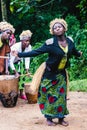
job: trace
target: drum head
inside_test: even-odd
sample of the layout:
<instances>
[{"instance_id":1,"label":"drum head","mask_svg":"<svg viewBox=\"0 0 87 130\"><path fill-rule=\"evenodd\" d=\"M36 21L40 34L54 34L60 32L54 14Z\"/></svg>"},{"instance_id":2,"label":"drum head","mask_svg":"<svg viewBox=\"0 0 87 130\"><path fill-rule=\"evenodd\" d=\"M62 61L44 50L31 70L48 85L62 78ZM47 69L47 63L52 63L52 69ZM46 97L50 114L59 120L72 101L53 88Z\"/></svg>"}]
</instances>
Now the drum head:
<instances>
[{"instance_id":1,"label":"drum head","mask_svg":"<svg viewBox=\"0 0 87 130\"><path fill-rule=\"evenodd\" d=\"M5 80L14 79L15 77L15 75L0 75L0 80Z\"/></svg>"}]
</instances>

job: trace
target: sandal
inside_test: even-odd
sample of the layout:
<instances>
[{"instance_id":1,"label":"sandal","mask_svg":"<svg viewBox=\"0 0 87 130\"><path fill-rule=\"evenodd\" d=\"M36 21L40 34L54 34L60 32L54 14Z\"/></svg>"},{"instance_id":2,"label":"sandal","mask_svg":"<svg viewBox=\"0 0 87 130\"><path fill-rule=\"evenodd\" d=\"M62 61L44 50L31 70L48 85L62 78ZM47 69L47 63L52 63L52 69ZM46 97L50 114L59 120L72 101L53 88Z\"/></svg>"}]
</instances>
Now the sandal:
<instances>
[{"instance_id":1,"label":"sandal","mask_svg":"<svg viewBox=\"0 0 87 130\"><path fill-rule=\"evenodd\" d=\"M27 97L25 95L21 95L20 98L26 100L27 100Z\"/></svg>"}]
</instances>

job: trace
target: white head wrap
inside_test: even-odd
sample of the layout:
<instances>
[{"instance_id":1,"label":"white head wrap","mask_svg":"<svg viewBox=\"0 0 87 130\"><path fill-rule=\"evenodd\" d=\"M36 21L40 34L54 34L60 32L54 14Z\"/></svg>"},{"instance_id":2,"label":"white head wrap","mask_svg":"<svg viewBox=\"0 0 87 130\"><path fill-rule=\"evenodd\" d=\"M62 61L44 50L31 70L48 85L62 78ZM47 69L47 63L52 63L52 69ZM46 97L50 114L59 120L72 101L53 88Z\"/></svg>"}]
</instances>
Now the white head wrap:
<instances>
[{"instance_id":1,"label":"white head wrap","mask_svg":"<svg viewBox=\"0 0 87 130\"><path fill-rule=\"evenodd\" d=\"M19 38L20 36L20 40L24 40L28 38L31 38L32 34L33 33L29 30L25 30L27 31L23 31L20 35Z\"/></svg>"},{"instance_id":2,"label":"white head wrap","mask_svg":"<svg viewBox=\"0 0 87 130\"><path fill-rule=\"evenodd\" d=\"M13 26L9 23L5 21L1 22L0 23L0 30L1 32L7 30L11 30L13 34L15 31L15 30Z\"/></svg>"}]
</instances>

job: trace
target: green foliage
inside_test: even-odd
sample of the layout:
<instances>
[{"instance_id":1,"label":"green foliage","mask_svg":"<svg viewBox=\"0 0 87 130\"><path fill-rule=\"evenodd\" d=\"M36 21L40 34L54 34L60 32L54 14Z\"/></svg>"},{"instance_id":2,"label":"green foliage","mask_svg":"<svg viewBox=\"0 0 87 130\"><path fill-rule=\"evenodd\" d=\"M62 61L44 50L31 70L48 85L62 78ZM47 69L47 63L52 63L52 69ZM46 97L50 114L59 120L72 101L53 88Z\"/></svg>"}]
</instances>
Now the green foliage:
<instances>
[{"instance_id":1,"label":"green foliage","mask_svg":"<svg viewBox=\"0 0 87 130\"><path fill-rule=\"evenodd\" d=\"M11 0L10 6L10 10L13 16L10 15L9 20L13 23L14 23L13 26L16 23L15 27L16 29L16 31L18 35L20 34L22 30L27 29L29 28L33 33L32 40L32 44L36 43L37 41L41 41L46 39L50 37L49 30L49 22L56 17L62 17L67 10L67 8L62 6L61 4L62 0L54 0L48 1L50 0L45 1L39 0ZM11 17L15 17L13 18ZM15 21L15 23L13 22Z\"/></svg>"},{"instance_id":2,"label":"green foliage","mask_svg":"<svg viewBox=\"0 0 87 130\"><path fill-rule=\"evenodd\" d=\"M78 19L74 16L68 15L66 18L66 20L68 24L68 30L67 35L71 36L74 40L74 45L75 43L76 48L82 52L82 56L80 58L72 57L70 60L70 65L68 69L70 77L70 81L77 79L83 79L87 77L87 66L86 68L87 62L87 44L86 46L87 40L87 29L86 25L82 30L80 27L80 23Z\"/></svg>"},{"instance_id":3,"label":"green foliage","mask_svg":"<svg viewBox=\"0 0 87 130\"><path fill-rule=\"evenodd\" d=\"M77 5L77 9L78 7L80 11L80 15L83 23L86 22L87 10L87 1L85 0L81 0L79 4Z\"/></svg>"},{"instance_id":4,"label":"green foliage","mask_svg":"<svg viewBox=\"0 0 87 130\"><path fill-rule=\"evenodd\" d=\"M70 85L70 91L76 91L81 92L79 91L83 92L87 92L87 79L83 79L85 80L81 80L71 81L69 87Z\"/></svg>"},{"instance_id":5,"label":"green foliage","mask_svg":"<svg viewBox=\"0 0 87 130\"><path fill-rule=\"evenodd\" d=\"M76 18L77 17L69 14L68 14L65 19L66 19L68 26L68 27L67 35L71 36L75 41L74 37L75 38L77 33L80 28L80 23L78 19Z\"/></svg>"},{"instance_id":6,"label":"green foliage","mask_svg":"<svg viewBox=\"0 0 87 130\"><path fill-rule=\"evenodd\" d=\"M78 44L78 49L82 51L82 56L80 58L76 58L74 57L70 59L70 67L68 69L70 76L70 80L73 81L71 80L82 79L87 78L87 66L86 68L87 64L87 49L86 45L87 46L85 41L83 45L83 43L79 45Z\"/></svg>"}]
</instances>

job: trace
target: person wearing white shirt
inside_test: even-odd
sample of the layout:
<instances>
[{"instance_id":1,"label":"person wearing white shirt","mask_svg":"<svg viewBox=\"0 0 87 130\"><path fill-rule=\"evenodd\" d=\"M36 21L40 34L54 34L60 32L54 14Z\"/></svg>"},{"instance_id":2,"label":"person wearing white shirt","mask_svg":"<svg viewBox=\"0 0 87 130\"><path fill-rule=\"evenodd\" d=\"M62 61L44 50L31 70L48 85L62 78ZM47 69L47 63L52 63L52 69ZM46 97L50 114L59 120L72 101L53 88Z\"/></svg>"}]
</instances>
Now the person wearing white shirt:
<instances>
[{"instance_id":1,"label":"person wearing white shirt","mask_svg":"<svg viewBox=\"0 0 87 130\"><path fill-rule=\"evenodd\" d=\"M25 74L29 74L30 59L30 57L23 59L25 58L18 58L15 56L13 56L10 52L10 56L9 65L11 69L10 70L11 74L12 72L14 73L16 77L20 77L19 80L19 86L20 94L20 98L25 99L26 99L26 95L25 97L23 90L24 90L24 83L29 80L29 76L26 76L25 77ZM20 42L16 43L15 44L11 46L11 52L14 51L23 52L27 52L32 50L32 48L30 44L30 41L32 34L30 30L25 30L27 31L23 31L20 35ZM24 76L21 76L20 75L20 74L23 75L24 75Z\"/></svg>"}]
</instances>

